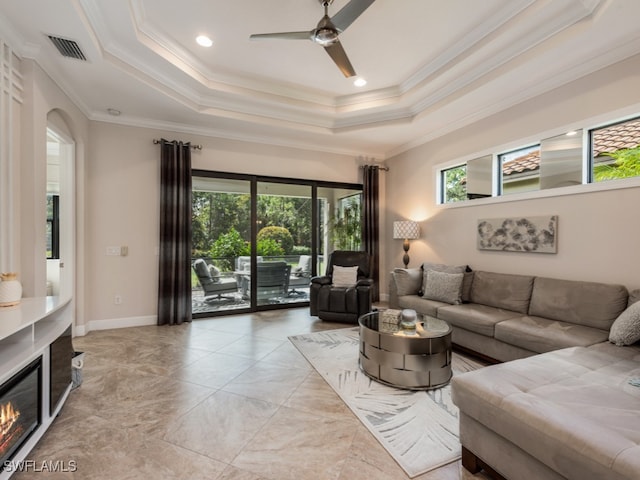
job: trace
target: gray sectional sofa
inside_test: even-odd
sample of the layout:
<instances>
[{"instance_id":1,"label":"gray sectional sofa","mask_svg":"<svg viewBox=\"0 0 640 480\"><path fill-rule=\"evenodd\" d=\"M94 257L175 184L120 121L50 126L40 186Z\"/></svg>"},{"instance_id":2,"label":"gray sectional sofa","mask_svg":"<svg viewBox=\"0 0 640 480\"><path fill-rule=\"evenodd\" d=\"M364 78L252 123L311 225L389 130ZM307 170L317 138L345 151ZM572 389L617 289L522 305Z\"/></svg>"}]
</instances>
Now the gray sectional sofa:
<instances>
[{"instance_id":1,"label":"gray sectional sofa","mask_svg":"<svg viewBox=\"0 0 640 480\"><path fill-rule=\"evenodd\" d=\"M475 473L482 468L497 478L517 479L566 479L615 480L640 478L640 343L640 306L638 289L629 294L625 286L488 272L470 272L463 266L455 267L425 263L420 269L397 269L390 275L390 308L408 308L443 319L452 324L452 343L504 363L455 376L452 381L452 399L459 408L463 467ZM428 278L459 286L459 297L424 285ZM431 278L430 268L449 275ZM626 346L609 343L610 339Z\"/></svg>"},{"instance_id":2,"label":"gray sectional sofa","mask_svg":"<svg viewBox=\"0 0 640 480\"><path fill-rule=\"evenodd\" d=\"M587 346L607 341L612 323L626 309L629 296L626 286L480 271L465 272L466 266L455 267L425 263L423 267L416 269L395 269L391 274L389 307L394 308L409 308L447 321L452 327L452 343L497 361L508 361L571 346ZM446 273L463 273L461 296L458 303L453 304L418 295L424 284L425 272L429 269L438 269Z\"/></svg>"}]
</instances>

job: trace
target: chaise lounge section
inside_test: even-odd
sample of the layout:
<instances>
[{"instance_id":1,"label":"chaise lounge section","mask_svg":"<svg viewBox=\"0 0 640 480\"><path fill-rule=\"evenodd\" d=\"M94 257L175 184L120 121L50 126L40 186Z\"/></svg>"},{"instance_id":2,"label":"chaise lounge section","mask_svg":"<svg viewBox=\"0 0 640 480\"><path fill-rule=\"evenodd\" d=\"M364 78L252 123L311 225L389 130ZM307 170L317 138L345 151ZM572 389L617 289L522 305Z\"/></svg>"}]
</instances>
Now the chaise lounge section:
<instances>
[{"instance_id":1,"label":"chaise lounge section","mask_svg":"<svg viewBox=\"0 0 640 480\"><path fill-rule=\"evenodd\" d=\"M452 380L452 400L459 408L463 466L474 474L482 468L497 478L541 480L628 480L640 478L640 344L640 322L640 291L628 292L625 286L488 272L470 272L468 267L425 263L420 269L397 269L391 274L390 305L394 308L409 308L446 320L453 328L452 343L491 359L506 362L456 376ZM440 282L435 288L424 284L433 280ZM447 288L459 288L459 293L446 292Z\"/></svg>"},{"instance_id":2,"label":"chaise lounge section","mask_svg":"<svg viewBox=\"0 0 640 480\"><path fill-rule=\"evenodd\" d=\"M463 466L473 473L488 467L506 479L546 480L550 479L629 480L640 478L640 388L631 384L634 379L640 381L640 346L618 346L608 343L600 343L592 346L568 348L488 367L454 377L452 381L452 400L460 409L460 438L463 449Z\"/></svg>"}]
</instances>

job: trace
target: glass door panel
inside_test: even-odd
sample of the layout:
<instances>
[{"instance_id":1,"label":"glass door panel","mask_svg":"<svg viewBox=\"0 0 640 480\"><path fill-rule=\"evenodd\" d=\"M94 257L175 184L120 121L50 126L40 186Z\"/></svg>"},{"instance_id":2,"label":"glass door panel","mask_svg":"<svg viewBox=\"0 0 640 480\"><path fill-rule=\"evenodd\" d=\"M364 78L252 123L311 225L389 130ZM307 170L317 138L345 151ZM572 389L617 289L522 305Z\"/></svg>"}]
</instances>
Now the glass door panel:
<instances>
[{"instance_id":1,"label":"glass door panel","mask_svg":"<svg viewBox=\"0 0 640 480\"><path fill-rule=\"evenodd\" d=\"M309 301L309 284L312 273L312 187L308 185L257 181L256 228L256 284L253 290L257 306L304 303Z\"/></svg>"},{"instance_id":2,"label":"glass door panel","mask_svg":"<svg viewBox=\"0 0 640 480\"><path fill-rule=\"evenodd\" d=\"M231 311L250 308L251 304L249 275L251 271L251 181L193 176L192 214L192 307L194 315L201 316L215 312Z\"/></svg>"},{"instance_id":3,"label":"glass door panel","mask_svg":"<svg viewBox=\"0 0 640 480\"><path fill-rule=\"evenodd\" d=\"M326 262L330 253L335 250L353 250L358 251L362 250L362 191L353 189L328 187L318 187L317 192L317 210L318 214L317 251L318 251L316 268L319 275L324 275L326 271Z\"/></svg>"}]
</instances>

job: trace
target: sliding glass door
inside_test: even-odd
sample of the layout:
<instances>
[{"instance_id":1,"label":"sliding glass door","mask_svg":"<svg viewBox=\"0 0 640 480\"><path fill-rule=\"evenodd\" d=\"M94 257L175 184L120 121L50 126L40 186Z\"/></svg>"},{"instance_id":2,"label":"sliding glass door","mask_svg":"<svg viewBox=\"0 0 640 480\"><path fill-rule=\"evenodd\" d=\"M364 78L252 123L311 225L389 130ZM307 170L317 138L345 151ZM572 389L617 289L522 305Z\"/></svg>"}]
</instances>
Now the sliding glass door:
<instances>
[{"instance_id":1,"label":"sliding glass door","mask_svg":"<svg viewBox=\"0 0 640 480\"><path fill-rule=\"evenodd\" d=\"M266 305L304 303L309 301L309 284L312 273L311 255L312 251L312 186L270 181L257 181L256 261L256 278L257 287L255 293L257 305Z\"/></svg>"},{"instance_id":2,"label":"sliding glass door","mask_svg":"<svg viewBox=\"0 0 640 480\"><path fill-rule=\"evenodd\" d=\"M326 255L336 249L361 250L361 185L343 184L331 184L311 181L251 176L198 170L193 172L193 306L194 318L229 313L306 305L309 301L309 285L312 275L324 274Z\"/></svg>"},{"instance_id":3,"label":"sliding glass door","mask_svg":"<svg viewBox=\"0 0 640 480\"><path fill-rule=\"evenodd\" d=\"M338 186L327 186L317 188L318 229L316 230L317 238L317 252L316 265L318 274L324 274L326 270L326 261L328 254L335 250L362 250L362 222L361 218L362 212L362 189L346 188Z\"/></svg>"},{"instance_id":4,"label":"sliding glass door","mask_svg":"<svg viewBox=\"0 0 640 480\"><path fill-rule=\"evenodd\" d=\"M243 289L243 277L242 272L251 270L251 182L247 180L193 176L192 219L192 310L195 315L221 311L233 311L250 308L251 304L248 289Z\"/></svg>"}]
</instances>

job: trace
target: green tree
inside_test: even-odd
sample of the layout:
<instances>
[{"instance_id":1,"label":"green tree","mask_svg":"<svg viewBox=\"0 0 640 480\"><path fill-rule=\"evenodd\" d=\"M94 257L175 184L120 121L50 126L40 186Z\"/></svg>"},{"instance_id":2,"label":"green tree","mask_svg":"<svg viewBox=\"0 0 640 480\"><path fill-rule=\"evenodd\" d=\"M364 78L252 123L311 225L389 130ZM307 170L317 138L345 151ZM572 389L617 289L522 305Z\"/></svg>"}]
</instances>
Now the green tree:
<instances>
[{"instance_id":1,"label":"green tree","mask_svg":"<svg viewBox=\"0 0 640 480\"><path fill-rule=\"evenodd\" d=\"M467 199L466 184L464 181L466 178L466 165L462 165L448 169L443 172L444 178L444 186L445 190L444 195L444 199L445 203L455 202L465 200Z\"/></svg>"},{"instance_id":2,"label":"green tree","mask_svg":"<svg viewBox=\"0 0 640 480\"><path fill-rule=\"evenodd\" d=\"M250 247L248 243L244 241L239 232L232 227L228 232L219 236L212 245L209 253L218 267L224 270L232 270L235 257L242 255L250 255Z\"/></svg>"},{"instance_id":3,"label":"green tree","mask_svg":"<svg viewBox=\"0 0 640 480\"><path fill-rule=\"evenodd\" d=\"M634 148L622 149L612 152L607 152L602 154L616 160L612 163L601 163L594 166L594 178L596 182L607 180L634 177L640 176L640 145Z\"/></svg>"},{"instance_id":4,"label":"green tree","mask_svg":"<svg viewBox=\"0 0 640 480\"><path fill-rule=\"evenodd\" d=\"M362 239L362 220L360 195L355 195L345 199L340 208L336 210L330 230L331 236L331 240L335 249L342 250L360 250Z\"/></svg>"},{"instance_id":5,"label":"green tree","mask_svg":"<svg viewBox=\"0 0 640 480\"><path fill-rule=\"evenodd\" d=\"M294 244L307 246L311 245L311 227L312 205L311 198L305 197L291 197L271 195L260 195L257 200L257 215L259 224L264 227L277 226L286 228L292 236Z\"/></svg>"}]
</instances>

